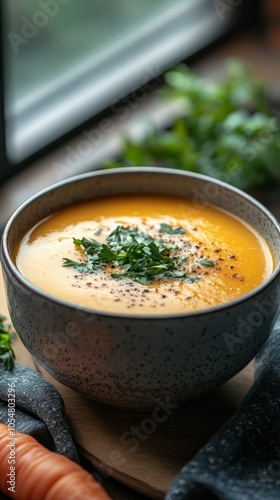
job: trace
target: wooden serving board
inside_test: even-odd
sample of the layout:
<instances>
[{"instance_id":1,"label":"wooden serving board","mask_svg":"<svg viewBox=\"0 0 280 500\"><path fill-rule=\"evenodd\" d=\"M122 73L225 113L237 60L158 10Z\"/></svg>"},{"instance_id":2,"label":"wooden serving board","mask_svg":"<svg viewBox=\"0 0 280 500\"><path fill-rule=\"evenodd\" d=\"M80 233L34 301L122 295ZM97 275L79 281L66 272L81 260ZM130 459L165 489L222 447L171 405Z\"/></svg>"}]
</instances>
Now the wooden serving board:
<instances>
[{"instance_id":1,"label":"wooden serving board","mask_svg":"<svg viewBox=\"0 0 280 500\"><path fill-rule=\"evenodd\" d=\"M41 373L43 377L55 385L64 399L67 417L71 427L74 439L81 454L91 463L99 468L104 479L110 476L133 489L153 499L162 499L181 468L185 465L236 410L239 404L253 382L253 368L252 364L217 390L208 395L195 400L177 409L163 408L156 413L156 421L152 412L134 412L110 407L94 402L58 383L44 370L36 364L19 339L14 342L17 362L30 366ZM8 315L2 284L0 281L0 313Z\"/></svg>"},{"instance_id":2,"label":"wooden serving board","mask_svg":"<svg viewBox=\"0 0 280 500\"><path fill-rule=\"evenodd\" d=\"M169 409L168 414L164 409L160 413L161 418L165 418L164 422L155 422L152 412L133 412L110 407L93 402L54 381L46 372L42 371L43 376L57 387L65 402L67 415L72 429L74 438L80 451L90 462L98 467L107 475L111 476L135 490L155 499L162 499L165 495L175 477L181 469L235 411L241 400L248 390L252 382L253 371L252 366L245 370L221 388L208 396L196 400L175 410Z\"/></svg>"}]
</instances>

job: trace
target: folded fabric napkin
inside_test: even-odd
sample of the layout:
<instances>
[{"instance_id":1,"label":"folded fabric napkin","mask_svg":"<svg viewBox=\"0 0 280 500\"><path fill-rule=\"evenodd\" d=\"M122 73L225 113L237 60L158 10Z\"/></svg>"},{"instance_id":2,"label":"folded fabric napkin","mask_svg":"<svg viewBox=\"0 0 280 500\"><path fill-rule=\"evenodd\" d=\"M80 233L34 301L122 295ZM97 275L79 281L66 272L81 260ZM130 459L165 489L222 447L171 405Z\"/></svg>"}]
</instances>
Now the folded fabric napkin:
<instances>
[{"instance_id":1,"label":"folded fabric napkin","mask_svg":"<svg viewBox=\"0 0 280 500\"><path fill-rule=\"evenodd\" d=\"M39 442L50 450L61 454L79 463L79 458L77 450L72 439L71 432L65 416L64 403L57 389L30 368L16 363L12 372L4 371L2 366L0 366L0 376L1 380L0 389L0 423L7 424L9 418L15 419L16 430L31 435Z\"/></svg>"},{"instance_id":2,"label":"folded fabric napkin","mask_svg":"<svg viewBox=\"0 0 280 500\"><path fill-rule=\"evenodd\" d=\"M279 318L269 339L256 357L255 366L255 380L253 385L234 416L229 420L209 442L182 470L176 478L167 495L166 500L276 500L280 500L280 318Z\"/></svg>"}]
</instances>

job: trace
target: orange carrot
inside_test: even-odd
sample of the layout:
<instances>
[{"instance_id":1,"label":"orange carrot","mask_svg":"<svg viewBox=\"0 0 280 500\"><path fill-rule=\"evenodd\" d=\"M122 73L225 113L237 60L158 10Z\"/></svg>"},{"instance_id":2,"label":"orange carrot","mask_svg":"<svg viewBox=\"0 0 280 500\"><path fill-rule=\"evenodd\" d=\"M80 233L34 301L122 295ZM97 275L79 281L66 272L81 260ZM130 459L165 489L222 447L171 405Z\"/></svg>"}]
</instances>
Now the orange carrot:
<instances>
[{"instance_id":1,"label":"orange carrot","mask_svg":"<svg viewBox=\"0 0 280 500\"><path fill-rule=\"evenodd\" d=\"M12 431L5 425L0 423L0 490L14 500L111 500L100 484L86 471L81 467L67 458L54 452L50 451L37 442L33 437L16 431Z\"/></svg>"}]
</instances>

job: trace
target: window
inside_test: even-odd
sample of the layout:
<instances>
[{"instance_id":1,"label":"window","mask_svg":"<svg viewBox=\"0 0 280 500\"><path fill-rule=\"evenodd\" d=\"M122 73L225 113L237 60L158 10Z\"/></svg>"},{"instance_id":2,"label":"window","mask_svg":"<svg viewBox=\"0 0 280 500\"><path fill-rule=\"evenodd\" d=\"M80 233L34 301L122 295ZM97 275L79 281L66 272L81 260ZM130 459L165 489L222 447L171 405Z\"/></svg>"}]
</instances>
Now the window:
<instances>
[{"instance_id":1,"label":"window","mask_svg":"<svg viewBox=\"0 0 280 500\"><path fill-rule=\"evenodd\" d=\"M228 27L228 22L221 22L213 3L205 0L90 0L10 0L2 3L2 35L4 51L4 86L5 144L8 163L2 173L2 179L16 167L95 116L112 106L122 98L145 83L155 78L169 67L191 55L221 35Z\"/></svg>"}]
</instances>

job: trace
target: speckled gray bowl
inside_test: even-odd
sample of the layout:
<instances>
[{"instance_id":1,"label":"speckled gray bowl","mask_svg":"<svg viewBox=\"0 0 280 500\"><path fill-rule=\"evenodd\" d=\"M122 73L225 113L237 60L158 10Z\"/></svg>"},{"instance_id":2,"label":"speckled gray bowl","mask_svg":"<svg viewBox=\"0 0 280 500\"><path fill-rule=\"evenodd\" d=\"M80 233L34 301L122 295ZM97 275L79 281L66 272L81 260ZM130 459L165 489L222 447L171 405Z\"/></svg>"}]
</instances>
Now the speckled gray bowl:
<instances>
[{"instance_id":1,"label":"speckled gray bowl","mask_svg":"<svg viewBox=\"0 0 280 500\"><path fill-rule=\"evenodd\" d=\"M2 241L2 258L7 298L12 321L24 344L34 357L55 379L95 400L116 406L134 409L148 409L167 402L180 404L211 390L225 382L248 364L268 337L272 329L280 307L280 226L274 217L261 205L252 198L230 186L206 177L190 173L158 168L124 169L94 172L61 182L30 199L18 209L7 224ZM68 303L47 294L26 280L16 268L12 257L17 243L26 230L43 218L60 208L78 201L106 195L136 193L160 193L191 197L197 209L203 204L211 202L239 216L256 228L267 240L275 256L276 268L272 275L259 287L242 298L221 306L194 313L147 316L103 313Z\"/></svg>"}]
</instances>

